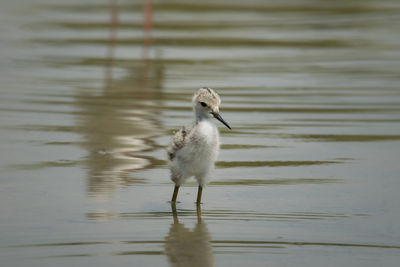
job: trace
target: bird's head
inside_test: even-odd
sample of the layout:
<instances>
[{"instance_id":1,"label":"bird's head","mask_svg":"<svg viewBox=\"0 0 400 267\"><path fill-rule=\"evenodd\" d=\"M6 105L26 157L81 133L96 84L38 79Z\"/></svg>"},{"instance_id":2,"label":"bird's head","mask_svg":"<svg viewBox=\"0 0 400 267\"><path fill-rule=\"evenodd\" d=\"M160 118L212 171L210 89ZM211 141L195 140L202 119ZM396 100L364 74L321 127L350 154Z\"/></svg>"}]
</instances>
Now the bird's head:
<instances>
[{"instance_id":1,"label":"bird's head","mask_svg":"<svg viewBox=\"0 0 400 267\"><path fill-rule=\"evenodd\" d=\"M204 87L199 89L198 89L196 93L194 94L192 102L193 102L193 107L196 114L196 117L200 119L205 118L209 118L213 117L223 123L227 128L231 129L231 128L226 121L222 119L221 115L219 113L219 108L221 101L219 95L211 88Z\"/></svg>"}]
</instances>

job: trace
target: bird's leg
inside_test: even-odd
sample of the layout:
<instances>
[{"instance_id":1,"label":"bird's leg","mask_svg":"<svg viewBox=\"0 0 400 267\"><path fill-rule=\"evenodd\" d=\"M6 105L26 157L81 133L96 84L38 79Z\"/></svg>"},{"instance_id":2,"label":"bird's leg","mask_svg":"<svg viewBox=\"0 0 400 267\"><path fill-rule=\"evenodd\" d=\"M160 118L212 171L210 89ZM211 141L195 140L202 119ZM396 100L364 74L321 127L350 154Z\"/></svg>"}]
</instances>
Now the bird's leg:
<instances>
[{"instance_id":1,"label":"bird's leg","mask_svg":"<svg viewBox=\"0 0 400 267\"><path fill-rule=\"evenodd\" d=\"M179 187L180 186L176 185L175 186L173 194L171 201L173 203L175 203L177 198Z\"/></svg>"},{"instance_id":2,"label":"bird's leg","mask_svg":"<svg viewBox=\"0 0 400 267\"><path fill-rule=\"evenodd\" d=\"M176 208L176 204L175 202L171 202L171 209L172 211L174 224L179 224L179 221Z\"/></svg>"},{"instance_id":3,"label":"bird's leg","mask_svg":"<svg viewBox=\"0 0 400 267\"><path fill-rule=\"evenodd\" d=\"M196 204L199 205L201 204L202 190L203 189L202 186L199 185L198 190L197 199Z\"/></svg>"},{"instance_id":4,"label":"bird's leg","mask_svg":"<svg viewBox=\"0 0 400 267\"><path fill-rule=\"evenodd\" d=\"M197 223L200 224L202 223L202 218L201 209L201 205L198 204L197 207L197 211L196 209L197 213Z\"/></svg>"}]
</instances>

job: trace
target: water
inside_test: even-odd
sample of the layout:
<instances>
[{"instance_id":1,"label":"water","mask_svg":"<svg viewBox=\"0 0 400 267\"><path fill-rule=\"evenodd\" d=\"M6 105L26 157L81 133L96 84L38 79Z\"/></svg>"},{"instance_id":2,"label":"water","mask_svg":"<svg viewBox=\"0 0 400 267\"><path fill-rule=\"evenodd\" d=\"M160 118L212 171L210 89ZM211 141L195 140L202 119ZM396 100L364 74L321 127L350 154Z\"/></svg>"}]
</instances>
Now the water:
<instances>
[{"instance_id":1,"label":"water","mask_svg":"<svg viewBox=\"0 0 400 267\"><path fill-rule=\"evenodd\" d=\"M151 16L144 17L142 1L35 1L1 2L0 121L0 250L1 266L189 266L341 266L398 266L400 255L399 157L400 145L400 39L398 33L400 22L398 1L228 1L153 1L152 12L153 27L150 32ZM173 190L166 164L165 148L174 130L192 121L190 101L193 91L202 86L214 87L222 97L221 114L234 130L219 127L223 144L214 179L204 191L202 210L195 209L196 184L192 181L181 189L176 214L168 203Z\"/></svg>"}]
</instances>

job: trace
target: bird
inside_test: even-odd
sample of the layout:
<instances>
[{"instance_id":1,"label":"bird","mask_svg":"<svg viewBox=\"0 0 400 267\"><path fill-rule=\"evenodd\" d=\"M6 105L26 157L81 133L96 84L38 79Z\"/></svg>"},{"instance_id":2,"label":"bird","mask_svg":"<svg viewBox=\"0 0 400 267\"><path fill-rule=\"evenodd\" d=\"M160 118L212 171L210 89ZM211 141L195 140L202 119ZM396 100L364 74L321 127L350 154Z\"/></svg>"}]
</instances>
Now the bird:
<instances>
[{"instance_id":1,"label":"bird","mask_svg":"<svg viewBox=\"0 0 400 267\"><path fill-rule=\"evenodd\" d=\"M219 132L217 126L213 123L215 118L231 130L229 125L221 116L219 112L219 107L221 103L220 97L213 89L206 87L201 87L193 94L192 102L195 119L194 123L189 126L185 126L175 133L167 149L167 154L171 179L175 184L174 191L172 196L171 203L175 204L180 186L184 184L187 179L194 176L198 184L198 191L196 204L200 206L203 187L207 184L212 174L217 156L218 156L220 143L219 138Z\"/></svg>"}]
</instances>

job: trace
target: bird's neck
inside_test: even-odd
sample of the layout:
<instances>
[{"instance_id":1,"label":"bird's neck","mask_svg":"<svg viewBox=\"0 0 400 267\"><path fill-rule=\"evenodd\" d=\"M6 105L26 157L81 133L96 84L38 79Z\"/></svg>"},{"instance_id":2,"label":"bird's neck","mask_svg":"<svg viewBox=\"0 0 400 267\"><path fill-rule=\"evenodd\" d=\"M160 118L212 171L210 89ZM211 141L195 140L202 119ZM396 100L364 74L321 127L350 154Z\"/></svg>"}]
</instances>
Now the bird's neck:
<instances>
[{"instance_id":1,"label":"bird's neck","mask_svg":"<svg viewBox=\"0 0 400 267\"><path fill-rule=\"evenodd\" d=\"M196 113L195 115L196 119L196 123L208 121L206 122L212 122L211 118L207 115L209 114L200 113Z\"/></svg>"}]
</instances>

